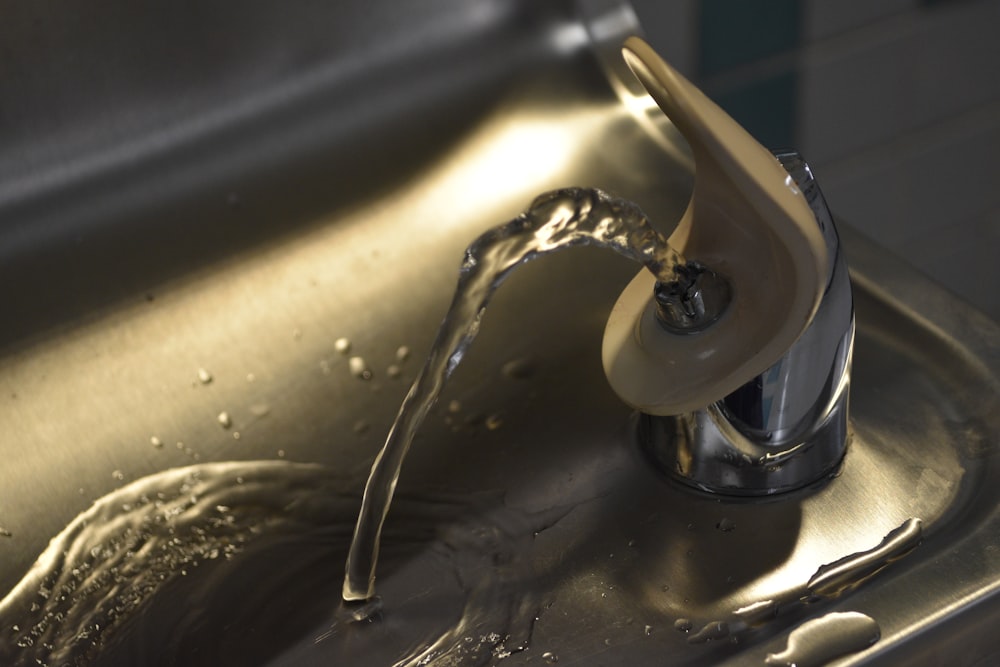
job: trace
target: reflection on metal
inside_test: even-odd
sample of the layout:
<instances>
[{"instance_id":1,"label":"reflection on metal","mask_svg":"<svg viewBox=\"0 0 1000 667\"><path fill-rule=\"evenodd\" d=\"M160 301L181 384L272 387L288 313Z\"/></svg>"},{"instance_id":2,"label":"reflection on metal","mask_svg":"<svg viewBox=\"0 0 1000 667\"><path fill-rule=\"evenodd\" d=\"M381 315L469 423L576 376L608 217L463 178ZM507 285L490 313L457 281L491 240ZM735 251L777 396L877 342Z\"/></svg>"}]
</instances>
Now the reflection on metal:
<instances>
[{"instance_id":1,"label":"reflection on metal","mask_svg":"<svg viewBox=\"0 0 1000 667\"><path fill-rule=\"evenodd\" d=\"M236 25L229 7L218 9L225 23L188 26L183 6L162 5L176 21L152 22L126 11L115 32L141 41L164 29L181 50L194 38L224 36L240 55L226 67L171 70L177 78L150 76L142 98L126 77L107 100L109 119L127 112L156 128L155 108L180 113L171 80L183 88L194 117L233 100L205 92L244 86L266 97L280 84L290 54L333 61L367 77L360 89L317 78L301 98L154 153L137 152L128 166L85 174L65 189L40 158L22 169L37 196L4 205L0 226L5 318L0 366L0 525L12 534L0 540L0 595L14 587L51 539L96 500L137 479L194 463L284 458L332 467L358 488L452 294L462 250L480 231L521 211L539 191L570 185L599 186L640 204L653 222L677 220L688 200L691 178L677 159L625 110L588 53L553 51L551 30L574 20L566 3L502 3L524 11L492 14L468 30L449 32L448 16L465 17L458 0L434 4L439 17L372 3L243 4ZM751 634L740 642L692 646L672 626L675 618L712 619L787 591L813 576L818 565L871 547L908 517L922 517L925 541L905 559L823 607L823 613L859 610L879 621L883 639L846 664L874 659L911 665L943 654L968 663L997 650L1000 512L1000 328L850 230L840 229L853 271L857 325L851 384L851 445L835 482L776 501L726 502L681 490L651 472L622 428L630 413L610 392L599 365L599 343L608 312L634 268L627 262L584 250L528 266L508 283L442 405L458 400L462 409L433 416L407 465L400 494L497 490L495 496L412 535L401 525L399 565L381 576L386 614L458 585L449 571L433 570L419 581L405 580L408 565L436 555L435 530L480 523L492 511L540 512L557 506L573 508L559 521L526 536L516 561L535 575L519 584L541 601L526 650L508 663L549 652L563 664L758 664L785 649L787 632ZM576 135L569 160L528 149L521 164L545 163L552 172L511 184L511 166L478 162L477 173L496 173L497 184L466 196L449 182L490 138L513 137L524 119L558 132L561 117ZM329 581L288 579L306 609L318 609L313 626L272 627L271 664L290 664L331 644L314 642L333 622L336 606L316 597L340 585L342 552L329 557ZM96 117L22 99L40 126L69 123L52 137L94 133L82 160L115 150L118 133L71 125ZM366 65L376 27L394 36L437 21L444 37L386 58L399 69ZM123 62L115 41L92 40L76 67L99 61L112 67L73 71L84 82L147 62ZM426 605L415 619L430 635L453 626L452 610ZM21 73L52 92L63 69ZM348 357L364 357L373 375L366 383L350 374ZM507 377L504 365L526 358L535 370L528 378ZM473 573L489 578L493 561L485 557ZM225 410L241 437L218 426ZM223 633L231 614L203 629ZM260 578L230 584L250 592ZM198 382L198 368L210 370L212 383ZM337 350L340 337L350 339L349 356ZM0 31L23 25L7 15ZM395 23L372 27L371 15ZM392 623L368 628L392 633Z\"/></svg>"},{"instance_id":2,"label":"reflection on metal","mask_svg":"<svg viewBox=\"0 0 1000 667\"><path fill-rule=\"evenodd\" d=\"M830 614L805 622L790 633L787 648L779 654L767 654L766 665L774 667L820 667L839 657L865 649L878 641L881 635L879 625L874 619L857 612L841 612Z\"/></svg>"},{"instance_id":3,"label":"reflection on metal","mask_svg":"<svg viewBox=\"0 0 1000 667\"><path fill-rule=\"evenodd\" d=\"M822 565L806 583L793 586L778 596L746 604L730 614L723 620L710 621L687 639L689 643L698 644L729 637L735 637L757 629L781 616L821 601L829 601L862 584L890 564L908 554L917 546L922 538L921 520L916 518L909 518L888 534L876 547L840 558L834 562Z\"/></svg>"}]
</instances>

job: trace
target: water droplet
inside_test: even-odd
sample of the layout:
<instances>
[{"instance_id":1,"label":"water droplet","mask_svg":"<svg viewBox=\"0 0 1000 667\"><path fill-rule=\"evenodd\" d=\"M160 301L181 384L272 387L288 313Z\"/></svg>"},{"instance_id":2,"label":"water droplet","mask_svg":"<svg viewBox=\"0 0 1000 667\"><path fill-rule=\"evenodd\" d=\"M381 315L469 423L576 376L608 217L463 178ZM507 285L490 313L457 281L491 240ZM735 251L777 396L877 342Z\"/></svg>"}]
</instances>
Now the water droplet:
<instances>
[{"instance_id":1,"label":"water droplet","mask_svg":"<svg viewBox=\"0 0 1000 667\"><path fill-rule=\"evenodd\" d=\"M352 375L361 379L368 380L372 378L372 373L364 359L359 356L354 356L349 359L349 369Z\"/></svg>"},{"instance_id":2,"label":"water droplet","mask_svg":"<svg viewBox=\"0 0 1000 667\"><path fill-rule=\"evenodd\" d=\"M688 638L688 642L693 644L698 643L704 643L713 640L722 639L730 635L730 628L728 623L723 621L711 621L704 626L696 633Z\"/></svg>"},{"instance_id":3,"label":"water droplet","mask_svg":"<svg viewBox=\"0 0 1000 667\"><path fill-rule=\"evenodd\" d=\"M223 428L227 429L231 427L233 423L231 417L227 411L223 411L218 414L217 419L219 423Z\"/></svg>"},{"instance_id":4,"label":"water droplet","mask_svg":"<svg viewBox=\"0 0 1000 667\"><path fill-rule=\"evenodd\" d=\"M207 385L213 381L213 377L211 373L204 368L199 368L197 372L197 377L199 382Z\"/></svg>"},{"instance_id":5,"label":"water droplet","mask_svg":"<svg viewBox=\"0 0 1000 667\"><path fill-rule=\"evenodd\" d=\"M693 627L693 623L689 619L685 618L679 618L675 621L674 626L675 630L686 633L690 631Z\"/></svg>"},{"instance_id":6,"label":"water droplet","mask_svg":"<svg viewBox=\"0 0 1000 667\"><path fill-rule=\"evenodd\" d=\"M337 339L334 343L334 348L338 353L343 354L347 354L351 348L351 341L344 337L342 337Z\"/></svg>"},{"instance_id":7,"label":"water droplet","mask_svg":"<svg viewBox=\"0 0 1000 667\"><path fill-rule=\"evenodd\" d=\"M3 527L0 527L0 537L10 538L13 537L13 533L7 529Z\"/></svg>"},{"instance_id":8,"label":"water droplet","mask_svg":"<svg viewBox=\"0 0 1000 667\"><path fill-rule=\"evenodd\" d=\"M557 655L549 651L547 651L542 654L542 658L546 663L551 664L557 663L559 659Z\"/></svg>"},{"instance_id":9,"label":"water droplet","mask_svg":"<svg viewBox=\"0 0 1000 667\"><path fill-rule=\"evenodd\" d=\"M283 449L279 449L277 452L277 456L280 458L284 458L285 456L285 452Z\"/></svg>"},{"instance_id":10,"label":"water droplet","mask_svg":"<svg viewBox=\"0 0 1000 667\"><path fill-rule=\"evenodd\" d=\"M634 548L636 544L636 540L634 539L630 539L627 544L628 547L630 548Z\"/></svg>"},{"instance_id":11,"label":"water droplet","mask_svg":"<svg viewBox=\"0 0 1000 667\"><path fill-rule=\"evenodd\" d=\"M448 411L452 413L456 413L460 411L462 406L460 401L456 400L451 400L448 405Z\"/></svg>"},{"instance_id":12,"label":"water droplet","mask_svg":"<svg viewBox=\"0 0 1000 667\"><path fill-rule=\"evenodd\" d=\"M644 626L644 634L648 636L652 634L653 628L652 626L648 624Z\"/></svg>"},{"instance_id":13,"label":"water droplet","mask_svg":"<svg viewBox=\"0 0 1000 667\"><path fill-rule=\"evenodd\" d=\"M185 447L184 443L181 441L177 441L176 446L177 449L183 451Z\"/></svg>"},{"instance_id":14,"label":"water droplet","mask_svg":"<svg viewBox=\"0 0 1000 667\"><path fill-rule=\"evenodd\" d=\"M503 375L511 379L522 380L531 378L536 373L536 364L532 360L526 359L518 359L509 361L502 366L501 371Z\"/></svg>"},{"instance_id":15,"label":"water droplet","mask_svg":"<svg viewBox=\"0 0 1000 667\"><path fill-rule=\"evenodd\" d=\"M256 417L263 417L269 414L271 408L268 404L264 403L257 403L250 406L250 412Z\"/></svg>"},{"instance_id":16,"label":"water droplet","mask_svg":"<svg viewBox=\"0 0 1000 667\"><path fill-rule=\"evenodd\" d=\"M154 435L150 438L150 442L153 447L158 448L163 448L163 443L160 438Z\"/></svg>"},{"instance_id":17,"label":"water droplet","mask_svg":"<svg viewBox=\"0 0 1000 667\"><path fill-rule=\"evenodd\" d=\"M242 437L240 431L233 431L232 436L234 440L238 440Z\"/></svg>"},{"instance_id":18,"label":"water droplet","mask_svg":"<svg viewBox=\"0 0 1000 667\"><path fill-rule=\"evenodd\" d=\"M388 377L395 379L401 377L401 368L397 365L394 364L387 367L387 373Z\"/></svg>"},{"instance_id":19,"label":"water droplet","mask_svg":"<svg viewBox=\"0 0 1000 667\"><path fill-rule=\"evenodd\" d=\"M399 347L396 352L396 359L401 362L405 361L409 358L411 353L410 348L404 345Z\"/></svg>"},{"instance_id":20,"label":"water droplet","mask_svg":"<svg viewBox=\"0 0 1000 667\"><path fill-rule=\"evenodd\" d=\"M735 530L736 526L735 522L728 518L723 517L716 525L717 529L723 532L730 532Z\"/></svg>"},{"instance_id":21,"label":"water droplet","mask_svg":"<svg viewBox=\"0 0 1000 667\"><path fill-rule=\"evenodd\" d=\"M503 421L502 417L498 414L494 414L487 417L484 423L487 429L492 431L499 429L503 425Z\"/></svg>"},{"instance_id":22,"label":"water droplet","mask_svg":"<svg viewBox=\"0 0 1000 667\"><path fill-rule=\"evenodd\" d=\"M125 476L123 472L120 470L115 469L112 473L112 477L117 480L120 481L124 480Z\"/></svg>"}]
</instances>

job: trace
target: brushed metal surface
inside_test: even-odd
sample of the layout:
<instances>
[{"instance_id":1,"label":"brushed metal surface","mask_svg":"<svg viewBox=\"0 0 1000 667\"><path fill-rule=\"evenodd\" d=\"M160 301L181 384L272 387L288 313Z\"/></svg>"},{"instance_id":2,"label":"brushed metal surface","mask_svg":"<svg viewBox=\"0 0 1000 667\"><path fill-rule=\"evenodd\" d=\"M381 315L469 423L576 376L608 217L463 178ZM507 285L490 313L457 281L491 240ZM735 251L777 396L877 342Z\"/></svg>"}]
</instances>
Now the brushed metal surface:
<instances>
[{"instance_id":1,"label":"brushed metal surface","mask_svg":"<svg viewBox=\"0 0 1000 667\"><path fill-rule=\"evenodd\" d=\"M640 203L654 221L677 221L690 193L684 151L649 133L609 86L570 3L443 3L393 18L400 36L444 30L441 39L393 40L394 50L368 49L385 26L324 14L346 40L317 57L317 69L289 67L274 75L255 56L233 57L225 71L179 70L177 75L208 82L190 87L192 106L168 123L146 109L177 92L160 86L133 107L141 133L103 116L111 129L32 108L40 124L92 135L93 143L57 157L5 155L0 240L4 322L0 366L0 527L0 591L11 589L54 534L95 499L132 479L191 462L276 458L323 463L363 477L450 299L462 250L477 233L518 213L538 192L566 185L598 186ZM575 251L523 267L497 295L475 344L441 401L461 400L463 414L498 417L498 429L476 422L455 431L443 412L427 425L403 471L401 489L504 490L507 504L528 509L576 503L575 510L536 540L554 576L544 582L555 600L536 623L532 646L559 654L560 664L760 664L767 653L779 653L793 624L817 612L860 611L879 622L883 639L843 663L986 664L1000 649L994 632L1000 583L1000 328L846 228L841 230L856 293L857 333L851 393L852 440L841 475L827 485L767 502L721 502L678 488L645 465L632 440L628 409L610 392L600 367L600 341L607 314L635 267L592 250ZM821 564L872 546L910 515L924 520L925 541L916 550L846 595L783 618L739 642L692 646L671 625L678 616L704 621L801 584ZM354 377L333 342L346 336L373 371L369 382ZM290 29L281 46L326 43L303 27ZM500 372L511 360L529 360L535 372L524 380ZM396 380L386 372L403 344L413 352ZM95 43L79 50L117 63L111 46ZM18 76L32 81L61 76L24 65ZM233 50L255 46L248 27L238 27ZM129 77L108 71L126 96ZM216 420L222 410L232 416L230 430ZM724 517L735 529L716 529Z\"/></svg>"}]
</instances>

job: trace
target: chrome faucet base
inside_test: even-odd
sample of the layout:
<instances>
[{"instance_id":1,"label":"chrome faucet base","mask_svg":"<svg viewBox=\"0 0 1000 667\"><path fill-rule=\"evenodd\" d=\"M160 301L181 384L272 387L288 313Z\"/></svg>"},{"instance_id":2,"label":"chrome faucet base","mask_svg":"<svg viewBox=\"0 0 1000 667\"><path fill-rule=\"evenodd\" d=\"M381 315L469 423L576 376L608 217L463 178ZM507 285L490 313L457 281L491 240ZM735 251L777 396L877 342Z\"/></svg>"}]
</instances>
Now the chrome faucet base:
<instances>
[{"instance_id":1,"label":"chrome faucet base","mask_svg":"<svg viewBox=\"0 0 1000 667\"><path fill-rule=\"evenodd\" d=\"M678 416L640 415L638 430L639 440L657 467L689 486L705 491L740 496L772 495L801 488L834 473L844 456L849 438L848 411L850 369L854 338L854 312L850 281L833 220L809 167L796 152L783 152L775 155L807 199L821 231L831 259L823 298L808 328L777 363L740 388L708 407Z\"/></svg>"},{"instance_id":2,"label":"chrome faucet base","mask_svg":"<svg viewBox=\"0 0 1000 667\"><path fill-rule=\"evenodd\" d=\"M835 475L845 455L849 439L848 408L849 391L845 388L822 422L801 438L777 445L765 444L747 436L729 420L718 403L698 411L674 417L661 417L639 414L637 432L640 444L655 466L679 482L705 492L736 496L751 497L779 494L799 489Z\"/></svg>"}]
</instances>

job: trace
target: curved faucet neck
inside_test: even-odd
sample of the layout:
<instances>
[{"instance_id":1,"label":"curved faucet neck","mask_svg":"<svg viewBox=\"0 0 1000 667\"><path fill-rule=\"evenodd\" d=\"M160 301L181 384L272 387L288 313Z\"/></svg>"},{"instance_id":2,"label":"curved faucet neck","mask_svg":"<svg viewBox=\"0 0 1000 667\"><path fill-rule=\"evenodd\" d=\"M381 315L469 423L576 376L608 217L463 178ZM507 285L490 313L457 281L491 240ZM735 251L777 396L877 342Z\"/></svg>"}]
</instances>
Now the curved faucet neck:
<instances>
[{"instance_id":1,"label":"curved faucet neck","mask_svg":"<svg viewBox=\"0 0 1000 667\"><path fill-rule=\"evenodd\" d=\"M785 151L775 155L807 199L828 249L830 260L823 296L815 315L803 334L773 366L709 407L676 417L642 416L641 437L655 461L674 476L700 489L737 495L765 495L800 488L832 472L843 458L848 436L847 413L850 368L854 336L853 298L848 272L833 219L809 167L797 152Z\"/></svg>"}]
</instances>

